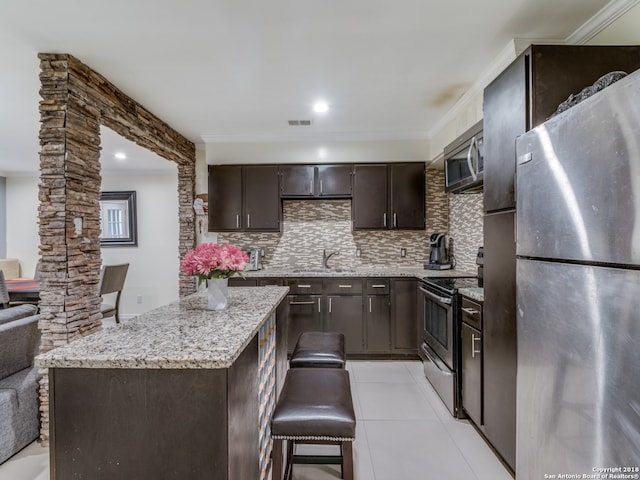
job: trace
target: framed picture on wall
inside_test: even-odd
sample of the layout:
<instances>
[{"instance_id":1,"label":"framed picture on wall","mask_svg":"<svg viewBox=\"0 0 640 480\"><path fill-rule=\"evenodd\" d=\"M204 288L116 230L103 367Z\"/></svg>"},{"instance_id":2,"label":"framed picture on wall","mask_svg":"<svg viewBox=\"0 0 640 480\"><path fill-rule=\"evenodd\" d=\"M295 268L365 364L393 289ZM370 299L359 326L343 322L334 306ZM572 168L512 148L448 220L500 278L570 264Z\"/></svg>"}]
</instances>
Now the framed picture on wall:
<instances>
[{"instance_id":1,"label":"framed picture on wall","mask_svg":"<svg viewBox=\"0 0 640 480\"><path fill-rule=\"evenodd\" d=\"M101 246L110 247L137 246L136 191L116 191L114 192L102 192L100 201L101 234L100 238Z\"/></svg>"}]
</instances>

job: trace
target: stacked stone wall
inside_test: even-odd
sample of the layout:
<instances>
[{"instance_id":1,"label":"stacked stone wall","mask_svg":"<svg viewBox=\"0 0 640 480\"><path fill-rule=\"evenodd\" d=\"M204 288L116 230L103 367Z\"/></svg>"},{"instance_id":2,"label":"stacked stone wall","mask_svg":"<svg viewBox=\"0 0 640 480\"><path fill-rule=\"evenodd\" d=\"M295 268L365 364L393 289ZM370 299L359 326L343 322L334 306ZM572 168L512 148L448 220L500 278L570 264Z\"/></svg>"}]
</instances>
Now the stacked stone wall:
<instances>
[{"instance_id":1,"label":"stacked stone wall","mask_svg":"<svg viewBox=\"0 0 640 480\"><path fill-rule=\"evenodd\" d=\"M124 137L170 161L178 163L178 182L180 238L177 255L181 256L195 245L195 228L193 207L195 184L195 145L122 92L105 78L72 56L64 54L40 54L41 99L39 217L41 290L40 309L41 351L44 352L101 329L99 285L101 264L99 199L101 188L100 157L100 125L107 126ZM41 441L48 444L48 376L44 373L40 383ZM184 296L194 292L196 287L193 279L180 273L179 295ZM77 234L74 221L80 218L83 230Z\"/></svg>"}]
</instances>

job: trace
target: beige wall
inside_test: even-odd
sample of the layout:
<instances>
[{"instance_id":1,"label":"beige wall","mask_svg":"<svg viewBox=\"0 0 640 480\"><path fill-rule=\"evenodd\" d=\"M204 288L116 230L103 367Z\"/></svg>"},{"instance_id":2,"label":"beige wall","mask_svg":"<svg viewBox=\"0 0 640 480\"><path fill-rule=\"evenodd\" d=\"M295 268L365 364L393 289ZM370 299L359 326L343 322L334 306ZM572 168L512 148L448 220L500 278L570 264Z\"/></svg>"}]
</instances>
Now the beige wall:
<instances>
[{"instance_id":1,"label":"beige wall","mask_svg":"<svg viewBox=\"0 0 640 480\"><path fill-rule=\"evenodd\" d=\"M124 316L138 314L178 299L178 202L177 175L155 176L104 177L102 187L103 191L118 190L135 190L137 194L138 232L138 247L114 247L102 249L103 262L111 264L129 262L130 266L126 282L126 288L121 299L121 311ZM20 259L23 276L31 276L38 260L38 189L39 177L7 177L7 256ZM140 294L141 303L137 303Z\"/></svg>"}]
</instances>

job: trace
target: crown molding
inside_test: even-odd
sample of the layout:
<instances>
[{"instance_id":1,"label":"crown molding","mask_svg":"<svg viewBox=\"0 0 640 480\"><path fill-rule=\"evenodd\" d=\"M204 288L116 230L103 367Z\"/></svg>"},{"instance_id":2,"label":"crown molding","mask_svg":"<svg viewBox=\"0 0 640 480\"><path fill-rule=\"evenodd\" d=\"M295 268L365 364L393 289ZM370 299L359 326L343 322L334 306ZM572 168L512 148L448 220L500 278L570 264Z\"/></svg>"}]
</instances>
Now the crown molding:
<instances>
[{"instance_id":1,"label":"crown molding","mask_svg":"<svg viewBox=\"0 0 640 480\"><path fill-rule=\"evenodd\" d=\"M633 7L640 3L640 0L612 0L604 7L574 32L565 39L565 43L571 45L578 45L585 44L608 26Z\"/></svg>"}]
</instances>

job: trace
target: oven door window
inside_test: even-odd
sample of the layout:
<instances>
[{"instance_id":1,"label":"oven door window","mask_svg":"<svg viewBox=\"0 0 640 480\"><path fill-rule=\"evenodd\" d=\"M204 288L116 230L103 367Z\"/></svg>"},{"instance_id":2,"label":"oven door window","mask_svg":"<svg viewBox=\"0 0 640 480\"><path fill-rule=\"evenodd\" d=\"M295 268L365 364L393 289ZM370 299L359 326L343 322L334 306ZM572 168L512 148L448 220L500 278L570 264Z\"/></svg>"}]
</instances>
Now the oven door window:
<instances>
[{"instance_id":1,"label":"oven door window","mask_svg":"<svg viewBox=\"0 0 640 480\"><path fill-rule=\"evenodd\" d=\"M424 318L425 322L425 332L427 333L439 343L443 348L448 349L448 310L435 302L425 299L425 314Z\"/></svg>"}]
</instances>

